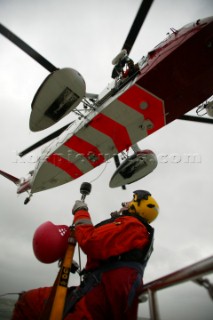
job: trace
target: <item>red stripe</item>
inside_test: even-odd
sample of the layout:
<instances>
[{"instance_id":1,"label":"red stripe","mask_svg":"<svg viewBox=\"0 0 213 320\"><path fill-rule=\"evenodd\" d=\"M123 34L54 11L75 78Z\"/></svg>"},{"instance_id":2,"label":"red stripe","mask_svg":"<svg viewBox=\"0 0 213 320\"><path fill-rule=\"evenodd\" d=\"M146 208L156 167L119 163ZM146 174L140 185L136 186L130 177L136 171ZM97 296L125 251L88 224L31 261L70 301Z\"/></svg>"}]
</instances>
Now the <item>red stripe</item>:
<instances>
[{"instance_id":1,"label":"red stripe","mask_svg":"<svg viewBox=\"0 0 213 320\"><path fill-rule=\"evenodd\" d=\"M103 114L100 114L90 121L89 126L90 126L110 137L113 141L119 153L125 149L129 148L132 144L127 130L125 127L114 120L110 118Z\"/></svg>"},{"instance_id":2,"label":"red stripe","mask_svg":"<svg viewBox=\"0 0 213 320\"><path fill-rule=\"evenodd\" d=\"M105 159L98 149L98 148L86 141L76 136L73 136L63 144L73 150L82 155L90 162L93 167L95 167L99 165L105 161Z\"/></svg>"},{"instance_id":3,"label":"red stripe","mask_svg":"<svg viewBox=\"0 0 213 320\"><path fill-rule=\"evenodd\" d=\"M156 131L165 125L165 119L164 104L162 100L151 94L151 93L140 87L135 85L134 85L130 88L119 97L117 99L140 113L144 115L144 119L148 119L153 122L154 126L152 129L148 130L149 134L154 132L155 131ZM148 107L144 110L142 106L143 102L148 104Z\"/></svg>"},{"instance_id":4,"label":"red stripe","mask_svg":"<svg viewBox=\"0 0 213 320\"><path fill-rule=\"evenodd\" d=\"M83 173L77 166L70 162L66 159L56 154L53 154L49 156L47 160L48 162L61 169L71 176L74 180L84 174Z\"/></svg>"}]
</instances>

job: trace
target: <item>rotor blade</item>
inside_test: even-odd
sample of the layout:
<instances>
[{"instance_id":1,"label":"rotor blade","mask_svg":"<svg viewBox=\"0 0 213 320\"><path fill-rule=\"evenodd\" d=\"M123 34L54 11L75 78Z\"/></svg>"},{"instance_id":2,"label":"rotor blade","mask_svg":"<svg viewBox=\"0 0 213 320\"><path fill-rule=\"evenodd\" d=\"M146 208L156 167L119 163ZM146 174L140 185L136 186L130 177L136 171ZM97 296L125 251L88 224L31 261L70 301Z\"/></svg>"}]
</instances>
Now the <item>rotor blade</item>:
<instances>
[{"instance_id":1,"label":"rotor blade","mask_svg":"<svg viewBox=\"0 0 213 320\"><path fill-rule=\"evenodd\" d=\"M196 116L186 115L181 116L179 119L182 120L192 121L197 122L204 123L213 124L213 119L207 118Z\"/></svg>"},{"instance_id":2,"label":"rotor blade","mask_svg":"<svg viewBox=\"0 0 213 320\"><path fill-rule=\"evenodd\" d=\"M142 26L149 11L152 4L154 0L143 0L138 11L134 21L127 37L122 49L126 49L128 54L129 54Z\"/></svg>"},{"instance_id":3,"label":"rotor blade","mask_svg":"<svg viewBox=\"0 0 213 320\"><path fill-rule=\"evenodd\" d=\"M13 43L16 45L27 54L30 56L41 65L50 72L56 71L58 69L36 51L28 45L22 40L13 33L8 29L1 24L0 25L0 33Z\"/></svg>"},{"instance_id":4,"label":"rotor blade","mask_svg":"<svg viewBox=\"0 0 213 320\"><path fill-rule=\"evenodd\" d=\"M18 154L21 158L22 157L32 151L46 143L52 140L57 137L73 123L72 121L71 123L70 123L66 125L54 132L37 142L31 146L22 151Z\"/></svg>"}]
</instances>

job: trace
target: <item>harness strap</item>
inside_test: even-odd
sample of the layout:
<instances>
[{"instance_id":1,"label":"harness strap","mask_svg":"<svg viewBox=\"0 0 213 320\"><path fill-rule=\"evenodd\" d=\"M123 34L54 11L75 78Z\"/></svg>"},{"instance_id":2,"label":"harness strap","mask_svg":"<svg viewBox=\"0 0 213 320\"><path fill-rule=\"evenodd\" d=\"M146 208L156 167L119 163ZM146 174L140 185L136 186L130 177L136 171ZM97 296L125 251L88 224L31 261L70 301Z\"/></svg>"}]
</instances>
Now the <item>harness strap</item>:
<instances>
[{"instance_id":1,"label":"harness strap","mask_svg":"<svg viewBox=\"0 0 213 320\"><path fill-rule=\"evenodd\" d=\"M129 308L132 304L135 297L136 292L139 287L140 287L141 283L141 278L140 274L138 274L136 279L132 286L130 291L129 294L128 299L128 303L127 308Z\"/></svg>"},{"instance_id":2,"label":"harness strap","mask_svg":"<svg viewBox=\"0 0 213 320\"><path fill-rule=\"evenodd\" d=\"M77 302L85 295L94 287L100 284L102 276L103 273L108 271L120 268L125 267L133 268L137 270L139 274L138 276L143 277L144 270L146 265L146 263L143 264L136 262L116 261L116 262L104 265L105 266L101 267L94 271L86 273L86 274L83 281L81 285L70 292L68 291L67 297L65 305L63 317L65 318Z\"/></svg>"},{"instance_id":3,"label":"harness strap","mask_svg":"<svg viewBox=\"0 0 213 320\"><path fill-rule=\"evenodd\" d=\"M148 261L153 251L154 237L154 228L151 226L149 224L145 219L138 214L131 214L127 211L124 211L120 216L125 216L133 217L138 220L144 225L147 230L149 234L149 243L146 247L141 250L142 249L133 249L120 255L119 256L110 258L109 261L113 262L114 261L137 261L143 264L143 263ZM109 219L103 221L94 226L97 228L110 223L114 222L119 216L114 215Z\"/></svg>"}]
</instances>

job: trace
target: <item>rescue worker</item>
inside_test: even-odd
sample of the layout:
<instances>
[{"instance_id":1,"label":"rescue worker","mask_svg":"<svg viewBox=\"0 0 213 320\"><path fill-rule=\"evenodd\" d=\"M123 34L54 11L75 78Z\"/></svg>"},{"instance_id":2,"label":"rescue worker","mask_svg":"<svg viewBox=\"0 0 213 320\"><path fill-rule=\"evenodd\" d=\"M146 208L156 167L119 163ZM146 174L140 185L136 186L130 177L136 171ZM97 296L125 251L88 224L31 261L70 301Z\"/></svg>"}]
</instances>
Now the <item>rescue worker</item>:
<instances>
[{"instance_id":1,"label":"rescue worker","mask_svg":"<svg viewBox=\"0 0 213 320\"><path fill-rule=\"evenodd\" d=\"M75 233L76 239L84 253L87 255L87 262L84 272L84 280L81 285L70 293L67 298L64 315L66 320L102 320L106 319L123 320L132 320L137 319L138 303L138 297L141 292L143 284L143 273L150 255L153 249L153 238L154 230L149 224L158 216L159 206L149 192L142 190L138 190L133 193L133 200L122 204L121 210L112 214L110 219L93 226L87 206L83 201L76 201L72 211L74 215Z\"/></svg>"},{"instance_id":2,"label":"rescue worker","mask_svg":"<svg viewBox=\"0 0 213 320\"><path fill-rule=\"evenodd\" d=\"M133 199L129 202L123 203L120 211L112 213L110 219L103 221L97 225L93 226L87 206L83 201L76 201L72 211L74 216L75 232L76 239L84 253L87 255L87 262L85 268L82 272L83 276L83 280L80 286L69 288L65 304L63 320L136 320L138 309L138 297L142 291L143 283L143 273L153 248L154 229L149 224L158 216L159 206L149 192L142 190L138 190L133 193ZM48 263L55 261L64 252L65 246L64 236L68 227L64 226L57 226L60 230L61 238L59 237L57 227L48 221L38 228L35 234L36 246L41 261ZM47 301L53 287L45 287L28 291L22 294L14 309L12 320L38 320L43 314Z\"/></svg>"}]
</instances>

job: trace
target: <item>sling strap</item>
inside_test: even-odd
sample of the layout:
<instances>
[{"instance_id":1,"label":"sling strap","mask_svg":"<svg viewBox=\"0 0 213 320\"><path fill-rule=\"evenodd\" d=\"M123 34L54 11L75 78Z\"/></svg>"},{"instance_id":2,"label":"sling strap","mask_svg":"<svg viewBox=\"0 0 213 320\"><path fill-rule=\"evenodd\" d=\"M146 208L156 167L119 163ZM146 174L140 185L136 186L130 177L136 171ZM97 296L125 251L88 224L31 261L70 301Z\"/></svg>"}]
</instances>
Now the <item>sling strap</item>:
<instances>
[{"instance_id":1,"label":"sling strap","mask_svg":"<svg viewBox=\"0 0 213 320\"><path fill-rule=\"evenodd\" d=\"M64 318L69 314L76 303L84 296L96 286L100 284L103 273L112 270L124 267L132 268L136 269L141 279L143 276L144 271L146 264L146 263L143 264L136 262L117 261L112 263L108 263L97 269L93 271L85 272L83 281L82 282L80 286L73 289L72 287L70 291L68 291L68 292L63 315ZM130 302L132 299L132 294L130 297ZM138 277L137 279L137 284L138 282Z\"/></svg>"}]
</instances>

